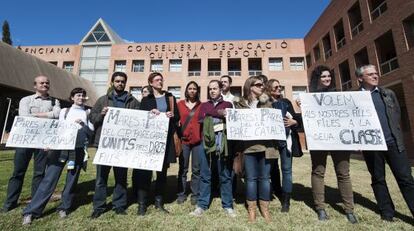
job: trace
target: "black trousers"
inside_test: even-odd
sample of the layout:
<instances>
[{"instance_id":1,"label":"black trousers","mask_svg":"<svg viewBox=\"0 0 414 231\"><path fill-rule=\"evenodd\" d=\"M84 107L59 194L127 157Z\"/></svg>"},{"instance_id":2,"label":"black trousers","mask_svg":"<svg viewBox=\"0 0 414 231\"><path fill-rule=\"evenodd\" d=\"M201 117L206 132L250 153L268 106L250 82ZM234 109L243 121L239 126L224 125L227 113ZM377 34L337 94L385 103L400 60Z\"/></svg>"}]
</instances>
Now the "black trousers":
<instances>
[{"instance_id":1,"label":"black trousers","mask_svg":"<svg viewBox=\"0 0 414 231\"><path fill-rule=\"evenodd\" d=\"M387 162L397 182L404 199L408 206L414 218L414 180L411 171L410 163L405 151L399 153L396 143L392 143L387 145L388 147L388 151L364 151L363 154L366 164L371 175L372 186L378 207L382 216L393 217L395 212L395 208L391 198L389 192L386 182L385 173L385 162Z\"/></svg>"},{"instance_id":2,"label":"black trousers","mask_svg":"<svg viewBox=\"0 0 414 231\"><path fill-rule=\"evenodd\" d=\"M8 210L12 209L17 206L18 200L23 187L24 177L30 161L33 155L34 161L33 174L31 192L31 196L34 196L40 183L43 178L47 162L47 152L39 149L20 148L16 148L14 159L14 170L12 175L8 182L7 197L3 207L4 209Z\"/></svg>"}]
</instances>

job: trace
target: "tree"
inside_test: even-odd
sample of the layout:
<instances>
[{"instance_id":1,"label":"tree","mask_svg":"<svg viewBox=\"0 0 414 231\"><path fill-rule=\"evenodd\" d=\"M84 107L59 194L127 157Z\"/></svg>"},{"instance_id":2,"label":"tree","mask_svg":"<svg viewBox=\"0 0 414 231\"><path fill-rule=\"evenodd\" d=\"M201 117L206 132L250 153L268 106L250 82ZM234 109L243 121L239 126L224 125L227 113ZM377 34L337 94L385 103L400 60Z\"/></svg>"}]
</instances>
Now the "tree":
<instances>
[{"instance_id":1,"label":"tree","mask_svg":"<svg viewBox=\"0 0 414 231\"><path fill-rule=\"evenodd\" d=\"M9 24L8 24L7 20L5 20L2 27L2 41L10 45L12 45L12 40L11 40Z\"/></svg>"}]
</instances>

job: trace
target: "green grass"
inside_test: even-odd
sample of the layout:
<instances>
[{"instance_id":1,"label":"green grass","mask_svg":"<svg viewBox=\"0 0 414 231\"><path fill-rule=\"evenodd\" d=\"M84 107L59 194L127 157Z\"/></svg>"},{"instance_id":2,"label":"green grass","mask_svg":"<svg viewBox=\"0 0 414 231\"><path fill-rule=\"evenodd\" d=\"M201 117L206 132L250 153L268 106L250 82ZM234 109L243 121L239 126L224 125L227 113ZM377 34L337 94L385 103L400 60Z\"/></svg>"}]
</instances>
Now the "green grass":
<instances>
[{"instance_id":1,"label":"green grass","mask_svg":"<svg viewBox=\"0 0 414 231\"><path fill-rule=\"evenodd\" d=\"M391 172L387 168L387 179L390 191L397 211L396 218L394 223L383 222L376 212L376 205L370 184L370 176L363 161L351 159L351 172L356 205L355 212L359 220L359 224L353 225L349 224L344 216L332 163L329 157L326 178L326 200L328 204L327 210L330 220L326 222L319 222L315 213L312 208L312 196L310 186L310 173L311 166L309 154L299 158L295 158L293 170L294 174L294 186L290 212L286 214L280 213L280 204L278 200L273 200L270 205L272 220L271 224L266 224L259 214L257 222L253 224L247 223L247 213L243 201L243 188L239 187L237 192L242 195L236 198L235 208L238 216L234 219L226 217L221 208L220 198L214 198L211 207L202 218L192 217L188 215L194 208L188 199L183 205L178 205L175 201L177 164L172 165L169 170L168 187L166 201L166 208L172 213L168 215L158 213L151 204L145 217L136 216L137 203L131 203L128 209L128 216L116 216L113 211L109 211L94 221L88 218L92 211L92 200L94 188L95 169L90 160L87 172L82 172L79 181L78 196L75 200L76 210L66 219L60 219L55 211L60 201L49 202L42 217L33 221L31 227L22 227L21 211L25 206L24 202L30 195L30 187L32 172L31 164L27 173L19 207L5 214L0 214L0 230L75 230L413 230L414 222ZM3 203L6 195L7 183L13 169L13 151L0 151L0 203ZM63 174L57 188L57 193L63 189L65 174ZM110 196L112 193L113 179L112 172L109 183L110 189ZM129 199L133 198L129 190ZM108 201L112 201L109 196Z\"/></svg>"}]
</instances>

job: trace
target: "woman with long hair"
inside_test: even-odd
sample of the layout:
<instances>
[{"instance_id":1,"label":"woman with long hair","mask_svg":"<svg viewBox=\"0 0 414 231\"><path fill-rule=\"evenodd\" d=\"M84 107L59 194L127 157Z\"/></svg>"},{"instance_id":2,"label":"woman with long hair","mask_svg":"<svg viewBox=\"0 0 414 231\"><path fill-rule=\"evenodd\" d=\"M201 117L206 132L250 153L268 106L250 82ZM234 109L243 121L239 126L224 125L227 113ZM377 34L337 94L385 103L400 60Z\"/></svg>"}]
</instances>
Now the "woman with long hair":
<instances>
[{"instance_id":1,"label":"woman with long hair","mask_svg":"<svg viewBox=\"0 0 414 231\"><path fill-rule=\"evenodd\" d=\"M290 207L290 201L292 190L292 150L301 153L301 148L298 140L293 141L297 136L292 135L295 131L297 135L296 127L299 123L293 118L295 114L292 103L282 95L282 87L277 79L270 79L267 84L266 89L272 100L272 107L281 110L284 118L284 123L286 131L287 139L286 141L278 141L278 148L280 155L282 175L282 187L280 184L280 176L278 162L277 160L272 163L271 178L273 188L276 194L281 200L282 205L281 212L288 212ZM300 147L294 147L295 144Z\"/></svg>"},{"instance_id":2,"label":"woman with long hair","mask_svg":"<svg viewBox=\"0 0 414 231\"><path fill-rule=\"evenodd\" d=\"M181 204L184 203L187 197L186 195L187 175L189 166L190 154L191 152L191 189L192 193L191 198L191 204L195 205L197 201L199 193L199 181L200 175L199 160L199 156L204 153L203 146L201 140L201 134L200 125L198 122L201 102L200 101L200 86L194 81L190 81L185 88L185 99L178 102L177 105L180 116L182 149L183 151L179 158L178 186L177 203Z\"/></svg>"},{"instance_id":3,"label":"woman with long hair","mask_svg":"<svg viewBox=\"0 0 414 231\"><path fill-rule=\"evenodd\" d=\"M155 188L155 208L165 213L169 213L169 211L165 209L163 199L165 190L167 175L167 170L170 164L176 162L175 145L173 141L173 135L176 131L180 118L175 97L169 92L163 90L164 82L164 78L161 73L154 72L149 75L148 79L148 83L152 90L150 94L142 99L140 106L140 110L145 110L157 115L163 111L169 119L169 123L166 148L162 170L163 171L157 173ZM147 208L147 197L151 183L152 171L136 169L134 169L133 177L136 177L135 182L137 182L138 215L145 215Z\"/></svg>"},{"instance_id":4,"label":"woman with long hair","mask_svg":"<svg viewBox=\"0 0 414 231\"><path fill-rule=\"evenodd\" d=\"M328 216L325 209L325 193L324 195L325 188L324 179L326 168L326 162L328 154L330 154L333 162L338 183L338 187L342 198L347 219L351 223L357 223L357 220L354 214L354 202L352 186L349 170L350 155L350 151L310 151L312 166L312 174L311 178L313 197L316 211L318 215L318 219L322 221L327 220ZM316 66L311 75L310 86L309 85L310 92L331 92L336 91L331 70L325 66Z\"/></svg>"},{"instance_id":5,"label":"woman with long hair","mask_svg":"<svg viewBox=\"0 0 414 231\"><path fill-rule=\"evenodd\" d=\"M272 140L255 140L253 141L241 141L239 145L236 145L244 155L246 186L246 200L248 208L248 218L250 222L254 222L256 219L257 200L259 200L259 206L263 217L265 218L266 222L270 222L269 203L271 198L270 177L271 159L275 159L278 158L278 153L276 149L276 141ZM271 103L267 94L265 94L265 87L260 77L256 76L251 76L245 82L243 88L243 96L233 103L236 109L272 108Z\"/></svg>"}]
</instances>

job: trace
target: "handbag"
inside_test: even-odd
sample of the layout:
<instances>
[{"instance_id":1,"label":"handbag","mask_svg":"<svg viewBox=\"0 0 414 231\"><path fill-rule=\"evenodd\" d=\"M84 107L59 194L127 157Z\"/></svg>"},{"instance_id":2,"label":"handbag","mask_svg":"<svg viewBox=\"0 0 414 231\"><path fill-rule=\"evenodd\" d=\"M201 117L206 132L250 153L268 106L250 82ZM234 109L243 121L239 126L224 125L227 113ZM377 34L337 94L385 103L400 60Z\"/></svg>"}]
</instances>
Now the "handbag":
<instances>
[{"instance_id":1,"label":"handbag","mask_svg":"<svg viewBox=\"0 0 414 231\"><path fill-rule=\"evenodd\" d=\"M179 157L182 152L182 147L181 140L177 133L177 129L176 128L173 134L173 138L175 149L175 153L176 157ZM170 110L173 112L174 112L174 100L172 96L169 97Z\"/></svg>"}]
</instances>

